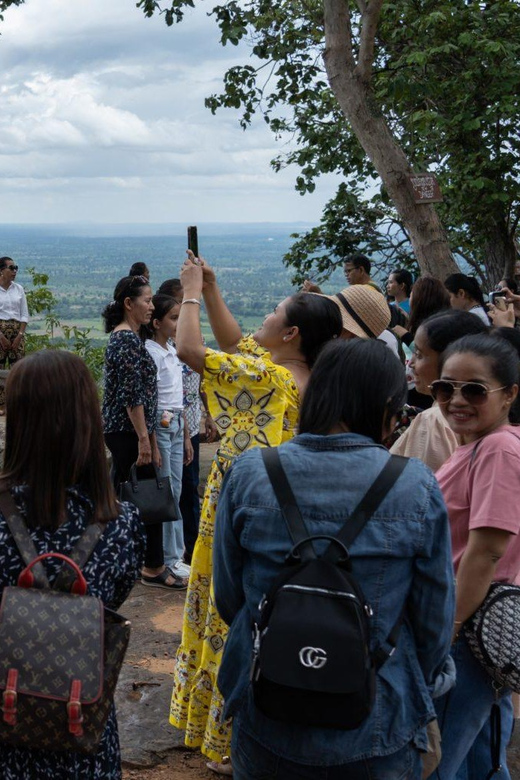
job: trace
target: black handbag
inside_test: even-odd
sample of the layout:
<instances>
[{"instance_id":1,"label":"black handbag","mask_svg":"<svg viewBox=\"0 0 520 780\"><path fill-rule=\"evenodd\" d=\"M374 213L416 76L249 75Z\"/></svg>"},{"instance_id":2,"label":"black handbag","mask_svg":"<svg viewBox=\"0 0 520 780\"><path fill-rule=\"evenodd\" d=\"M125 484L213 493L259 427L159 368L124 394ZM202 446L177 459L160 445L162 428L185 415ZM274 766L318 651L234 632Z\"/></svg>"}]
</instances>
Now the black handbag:
<instances>
[{"instance_id":1,"label":"black handbag","mask_svg":"<svg viewBox=\"0 0 520 780\"><path fill-rule=\"evenodd\" d=\"M18 585L4 587L0 611L0 695L1 699L0 742L19 747L49 751L75 751L88 754L97 753L113 703L114 692L130 636L130 622L104 606L101 599L87 594L87 584L81 571L103 532L105 526L90 523L69 556L51 552L39 556L11 495L4 493L0 496L0 507L26 566L19 576ZM48 556L63 559L64 566L51 589L42 563Z\"/></svg>"},{"instance_id":2,"label":"black handbag","mask_svg":"<svg viewBox=\"0 0 520 780\"><path fill-rule=\"evenodd\" d=\"M137 479L137 467L134 462L130 470L130 480L119 484L119 497L121 501L127 501L137 506L142 521L148 525L178 520L177 504L173 494L169 477L160 477L157 468L153 466L155 476L151 478Z\"/></svg>"}]
</instances>

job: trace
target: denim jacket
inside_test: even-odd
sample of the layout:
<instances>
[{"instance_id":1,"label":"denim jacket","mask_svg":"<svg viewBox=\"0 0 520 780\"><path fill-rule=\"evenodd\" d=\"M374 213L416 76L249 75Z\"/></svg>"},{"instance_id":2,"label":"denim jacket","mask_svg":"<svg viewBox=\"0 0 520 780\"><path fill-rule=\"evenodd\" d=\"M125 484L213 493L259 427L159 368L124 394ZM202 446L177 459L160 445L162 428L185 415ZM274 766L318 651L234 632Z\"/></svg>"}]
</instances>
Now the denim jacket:
<instances>
[{"instance_id":1,"label":"denim jacket","mask_svg":"<svg viewBox=\"0 0 520 780\"><path fill-rule=\"evenodd\" d=\"M425 726L436 716L431 699L432 686L448 655L454 614L454 583L447 512L437 483L431 471L417 459L410 459L403 473L350 547L353 571L374 614L371 620L372 649L385 641L406 604L406 617L401 628L396 649L377 674L375 703L370 715L357 730L344 731L286 724L264 717L253 704L249 683L252 647L252 624L258 617L258 605L282 567L292 543L257 448L239 457L226 475L219 500L216 521L214 553L214 584L217 609L230 628L217 684L226 701L226 716L233 716L243 730L269 750L286 759L309 765L335 765L393 753L411 741L420 749L426 748ZM337 534L389 458L387 450L366 437L351 433L326 436L301 434L279 448L280 457L308 528L312 534ZM321 551L325 542L315 542L316 551Z\"/></svg>"}]
</instances>

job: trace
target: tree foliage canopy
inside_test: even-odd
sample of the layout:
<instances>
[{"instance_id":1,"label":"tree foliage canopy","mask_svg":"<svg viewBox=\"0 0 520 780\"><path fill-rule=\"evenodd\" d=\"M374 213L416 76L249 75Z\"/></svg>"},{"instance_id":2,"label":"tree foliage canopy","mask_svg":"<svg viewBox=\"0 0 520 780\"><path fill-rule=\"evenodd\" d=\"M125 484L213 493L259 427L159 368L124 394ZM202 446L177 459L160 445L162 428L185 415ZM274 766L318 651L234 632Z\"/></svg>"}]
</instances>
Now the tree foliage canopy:
<instances>
[{"instance_id":1,"label":"tree foliage canopy","mask_svg":"<svg viewBox=\"0 0 520 780\"><path fill-rule=\"evenodd\" d=\"M502 275L506 261L511 265L515 255L514 238L520 214L519 145L518 118L520 94L520 8L517 0L478 2L471 0L388 0L383 2L374 40L372 83L373 111L382 113L415 172L436 172L445 201L437 207L454 252L465 259L485 281ZM226 71L222 94L209 96L206 103L212 112L223 106L241 110L241 126L246 128L258 112L278 137L287 136L295 141L289 152L272 160L275 169L294 163L300 168L295 187L303 194L314 189L318 175L332 171L342 178L336 195L326 208L320 225L296 242L288 260L304 276L316 255L318 270L324 270L332 251L339 261L360 245L400 261L412 257L405 230L363 149L341 111L329 85L323 63L324 45L323 3L319 0L245 0L232 0L212 7L222 45L247 43L251 55L243 63ZM162 12L168 25L181 21L187 8L195 6L197 0L174 0L168 5L151 0L137 2L147 16ZM356 52L360 51L362 24L371 0L345 0L350 10L351 32Z\"/></svg>"},{"instance_id":2,"label":"tree foliage canopy","mask_svg":"<svg viewBox=\"0 0 520 780\"><path fill-rule=\"evenodd\" d=\"M24 3L25 0L0 0L0 20L3 20L3 12L7 10L11 5L19 6Z\"/></svg>"}]
</instances>

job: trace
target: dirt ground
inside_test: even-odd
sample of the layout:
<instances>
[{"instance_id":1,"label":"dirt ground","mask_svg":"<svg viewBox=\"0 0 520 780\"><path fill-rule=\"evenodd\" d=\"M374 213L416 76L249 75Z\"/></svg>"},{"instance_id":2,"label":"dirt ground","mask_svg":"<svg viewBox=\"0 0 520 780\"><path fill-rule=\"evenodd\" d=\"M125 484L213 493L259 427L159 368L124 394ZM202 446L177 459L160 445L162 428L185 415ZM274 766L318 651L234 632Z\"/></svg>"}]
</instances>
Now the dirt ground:
<instances>
[{"instance_id":1,"label":"dirt ground","mask_svg":"<svg viewBox=\"0 0 520 780\"><path fill-rule=\"evenodd\" d=\"M216 776L205 767L205 761L198 751L190 751L182 747L182 735L168 724L168 708L171 691L175 652L180 640L184 599L184 594L170 592L160 589L149 589L137 584L121 612L132 621L133 633L120 680L117 699L119 727L123 759L123 778L141 780L181 780L199 780Z\"/></svg>"},{"instance_id":2,"label":"dirt ground","mask_svg":"<svg viewBox=\"0 0 520 780\"><path fill-rule=\"evenodd\" d=\"M195 754L190 751L178 751L170 756L167 762L159 764L155 767L147 770L141 769L131 769L123 770L123 778L137 780L201 780L201 778L212 778L215 780L218 776L214 773L206 769L203 757L199 754Z\"/></svg>"},{"instance_id":3,"label":"dirt ground","mask_svg":"<svg viewBox=\"0 0 520 780\"><path fill-rule=\"evenodd\" d=\"M123 779L128 780L206 780L218 777L205 767L207 759L198 752L185 749L181 734L168 724L169 701L171 693L175 653L180 641L185 593L172 593L162 589L148 589L137 583L121 612L132 621L132 637L118 687L117 706L123 761ZM201 444L200 470L201 486L205 482L216 446Z\"/></svg>"},{"instance_id":4,"label":"dirt ground","mask_svg":"<svg viewBox=\"0 0 520 780\"><path fill-rule=\"evenodd\" d=\"M151 589L137 584L120 612L131 620L133 628L129 648L120 678L116 698L123 763L123 780L214 780L218 776L206 768L206 759L197 751L187 750L183 745L182 734L168 724L168 715L175 654L180 640L185 593L173 593L160 589ZM509 752L509 767L512 780L520 780L520 726L518 722ZM201 478L205 479L215 449L210 444L201 447Z\"/></svg>"}]
</instances>

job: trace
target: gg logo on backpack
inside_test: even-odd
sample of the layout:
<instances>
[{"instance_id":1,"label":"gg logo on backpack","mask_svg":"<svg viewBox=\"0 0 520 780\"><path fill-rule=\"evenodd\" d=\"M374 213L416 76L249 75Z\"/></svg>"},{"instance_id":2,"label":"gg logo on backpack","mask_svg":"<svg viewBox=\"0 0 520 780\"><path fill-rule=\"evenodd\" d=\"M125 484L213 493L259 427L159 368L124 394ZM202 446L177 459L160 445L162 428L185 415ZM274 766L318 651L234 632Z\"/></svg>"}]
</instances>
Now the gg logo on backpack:
<instances>
[{"instance_id":1,"label":"gg logo on backpack","mask_svg":"<svg viewBox=\"0 0 520 780\"><path fill-rule=\"evenodd\" d=\"M304 647L300 650L299 655L300 663L304 666L308 668L321 669L327 662L327 653L322 648Z\"/></svg>"}]
</instances>

